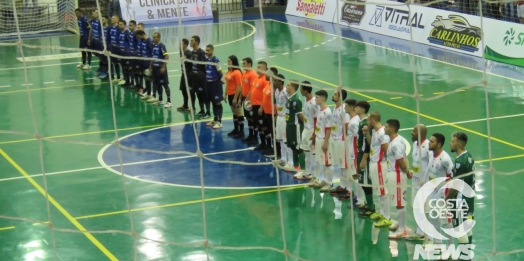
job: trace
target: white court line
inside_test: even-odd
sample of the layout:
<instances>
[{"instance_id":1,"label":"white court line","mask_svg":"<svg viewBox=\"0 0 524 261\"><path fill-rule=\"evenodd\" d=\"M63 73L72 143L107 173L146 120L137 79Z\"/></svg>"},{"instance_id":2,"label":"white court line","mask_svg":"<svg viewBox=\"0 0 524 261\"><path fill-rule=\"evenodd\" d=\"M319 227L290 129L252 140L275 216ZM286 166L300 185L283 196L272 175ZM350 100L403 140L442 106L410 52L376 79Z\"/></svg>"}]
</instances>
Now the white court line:
<instances>
[{"instance_id":1,"label":"white court line","mask_svg":"<svg viewBox=\"0 0 524 261\"><path fill-rule=\"evenodd\" d=\"M320 45L315 45L312 47L318 47Z\"/></svg>"},{"instance_id":2,"label":"white court line","mask_svg":"<svg viewBox=\"0 0 524 261\"><path fill-rule=\"evenodd\" d=\"M50 82L46 82L42 83L45 85L46 84L53 84L56 82L52 81Z\"/></svg>"},{"instance_id":3,"label":"white court line","mask_svg":"<svg viewBox=\"0 0 524 261\"><path fill-rule=\"evenodd\" d=\"M304 48L304 50L309 50L310 48L311 47L308 47Z\"/></svg>"},{"instance_id":4,"label":"white court line","mask_svg":"<svg viewBox=\"0 0 524 261\"><path fill-rule=\"evenodd\" d=\"M282 53L282 55L289 55L289 53Z\"/></svg>"},{"instance_id":5,"label":"white court line","mask_svg":"<svg viewBox=\"0 0 524 261\"><path fill-rule=\"evenodd\" d=\"M94 78L84 78L87 80L92 80L96 78Z\"/></svg>"},{"instance_id":6,"label":"white court line","mask_svg":"<svg viewBox=\"0 0 524 261\"><path fill-rule=\"evenodd\" d=\"M195 155L184 155L186 156L181 156L159 159L151 160L135 162L125 163L121 165L125 166L129 166L145 164L159 162L175 160L182 159L199 157ZM46 177L47 176L72 173L92 170L101 169L105 169L105 166L97 166L99 167L94 167L78 169L64 171L52 172L46 173ZM254 149L251 147L249 148L234 150L225 151L203 154L207 156L223 154L238 152L252 150ZM5 181L16 180L20 179L24 179L27 177L21 176L14 177L1 179L0 178L0 182ZM112 165L107 165L112 168L119 167L121 164L116 164ZM35 175L30 175L30 177L40 177L44 174L33 174Z\"/></svg>"},{"instance_id":7,"label":"white court line","mask_svg":"<svg viewBox=\"0 0 524 261\"><path fill-rule=\"evenodd\" d=\"M485 121L488 119L486 118L482 118L484 119L480 119L461 121L443 124L439 124L431 125L426 126L427 128L434 127L446 126L458 124L468 123ZM517 117L524 116L524 112L523 114L517 114L502 116L488 118L491 120L500 119ZM405 128L403 129L398 130L400 131L404 131L411 130L414 128Z\"/></svg>"},{"instance_id":8,"label":"white court line","mask_svg":"<svg viewBox=\"0 0 524 261\"><path fill-rule=\"evenodd\" d=\"M26 84L24 83L20 85L25 86L32 86L33 84L32 83Z\"/></svg>"},{"instance_id":9,"label":"white court line","mask_svg":"<svg viewBox=\"0 0 524 261\"><path fill-rule=\"evenodd\" d=\"M300 50L295 50L294 52L296 53L302 51Z\"/></svg>"},{"instance_id":10,"label":"white court line","mask_svg":"<svg viewBox=\"0 0 524 261\"><path fill-rule=\"evenodd\" d=\"M8 88L12 86L10 85L3 85L5 86L0 86L0 88Z\"/></svg>"},{"instance_id":11,"label":"white court line","mask_svg":"<svg viewBox=\"0 0 524 261\"><path fill-rule=\"evenodd\" d=\"M64 80L64 82L73 82L77 80L75 80Z\"/></svg>"},{"instance_id":12,"label":"white court line","mask_svg":"<svg viewBox=\"0 0 524 261\"><path fill-rule=\"evenodd\" d=\"M78 62L74 62L70 63L66 63L54 64L43 65L31 66L27 66L26 68L34 68L47 67L56 66L65 65L74 64L78 64ZM24 67L15 67L13 68L1 68L0 71L10 70L23 69L24 69Z\"/></svg>"},{"instance_id":13,"label":"white court line","mask_svg":"<svg viewBox=\"0 0 524 261\"><path fill-rule=\"evenodd\" d=\"M273 55L269 56L269 58L273 58L277 56L276 55Z\"/></svg>"}]
</instances>

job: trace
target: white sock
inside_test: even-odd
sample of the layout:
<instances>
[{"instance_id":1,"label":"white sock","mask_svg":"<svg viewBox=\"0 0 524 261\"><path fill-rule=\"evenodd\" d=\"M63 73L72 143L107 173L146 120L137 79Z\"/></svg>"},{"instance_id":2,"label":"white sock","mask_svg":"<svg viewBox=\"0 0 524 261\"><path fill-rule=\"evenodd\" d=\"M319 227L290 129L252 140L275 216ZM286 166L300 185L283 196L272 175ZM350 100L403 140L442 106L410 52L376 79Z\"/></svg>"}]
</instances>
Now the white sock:
<instances>
[{"instance_id":1,"label":"white sock","mask_svg":"<svg viewBox=\"0 0 524 261\"><path fill-rule=\"evenodd\" d=\"M332 183L333 185L333 179L334 171L333 166L326 166L325 168L326 182L331 185Z\"/></svg>"},{"instance_id":2,"label":"white sock","mask_svg":"<svg viewBox=\"0 0 524 261\"><path fill-rule=\"evenodd\" d=\"M443 222L445 223L441 225L441 229L439 231L442 235L446 235L446 234L443 230L442 228L450 229L452 228L452 224L447 222ZM443 243L445 243L448 248L449 246L452 242L452 238L448 238L446 241L445 239Z\"/></svg>"},{"instance_id":3,"label":"white sock","mask_svg":"<svg viewBox=\"0 0 524 261\"><path fill-rule=\"evenodd\" d=\"M322 181L324 178L322 174L321 169L322 168L318 167L316 168L315 168L313 172L313 176L317 178L318 179L320 180L318 181ZM315 160L316 165L319 166L320 166L319 162L316 162Z\"/></svg>"},{"instance_id":4,"label":"white sock","mask_svg":"<svg viewBox=\"0 0 524 261\"><path fill-rule=\"evenodd\" d=\"M390 214L390 204L389 197L386 195L381 195L380 198L381 205L382 207L381 211L383 216L388 220L390 220L391 219Z\"/></svg>"},{"instance_id":5,"label":"white sock","mask_svg":"<svg viewBox=\"0 0 524 261\"><path fill-rule=\"evenodd\" d=\"M288 163L292 166L294 166L293 155L292 157L293 153L292 149L286 146L287 150L287 153L286 153L288 156Z\"/></svg>"},{"instance_id":6,"label":"white sock","mask_svg":"<svg viewBox=\"0 0 524 261\"><path fill-rule=\"evenodd\" d=\"M340 186L343 188L347 189L348 191L352 191L352 189L348 181L347 173L347 169L345 169L339 168L340 174Z\"/></svg>"},{"instance_id":7,"label":"white sock","mask_svg":"<svg viewBox=\"0 0 524 261\"><path fill-rule=\"evenodd\" d=\"M359 184L358 180L354 180L351 178L353 183L355 184L355 188L356 192L357 202L365 202L365 196L364 191L361 185L362 184Z\"/></svg>"},{"instance_id":8,"label":"white sock","mask_svg":"<svg viewBox=\"0 0 524 261\"><path fill-rule=\"evenodd\" d=\"M405 231L406 212L406 211L405 207L400 209L397 209L399 229L398 231L402 232Z\"/></svg>"},{"instance_id":9,"label":"white sock","mask_svg":"<svg viewBox=\"0 0 524 261\"><path fill-rule=\"evenodd\" d=\"M314 162L314 158L311 151L305 151L305 164L306 168L305 170L305 174L311 174L312 172Z\"/></svg>"},{"instance_id":10,"label":"white sock","mask_svg":"<svg viewBox=\"0 0 524 261\"><path fill-rule=\"evenodd\" d=\"M282 151L280 151L281 155L281 160L285 161L283 162L288 162L287 146L284 141L281 140L280 142L279 140L281 148L280 150Z\"/></svg>"},{"instance_id":11,"label":"white sock","mask_svg":"<svg viewBox=\"0 0 524 261\"><path fill-rule=\"evenodd\" d=\"M433 218L430 216L428 216L428 219L430 223L437 231L441 231L441 224L439 218ZM434 238L436 244L437 243L441 243L441 240L435 239Z\"/></svg>"}]
</instances>

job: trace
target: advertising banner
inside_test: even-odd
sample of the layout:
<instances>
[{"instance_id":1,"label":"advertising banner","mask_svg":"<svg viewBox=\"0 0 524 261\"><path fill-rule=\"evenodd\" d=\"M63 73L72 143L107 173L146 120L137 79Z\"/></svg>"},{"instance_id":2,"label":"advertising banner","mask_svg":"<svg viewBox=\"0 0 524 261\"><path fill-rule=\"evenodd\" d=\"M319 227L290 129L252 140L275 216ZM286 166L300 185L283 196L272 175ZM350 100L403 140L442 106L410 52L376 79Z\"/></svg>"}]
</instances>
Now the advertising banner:
<instances>
[{"instance_id":1,"label":"advertising banner","mask_svg":"<svg viewBox=\"0 0 524 261\"><path fill-rule=\"evenodd\" d=\"M286 15L291 15L329 22L333 22L333 18L335 13L336 7L336 1L330 0L288 0L286 11Z\"/></svg>"},{"instance_id":2,"label":"advertising banner","mask_svg":"<svg viewBox=\"0 0 524 261\"><path fill-rule=\"evenodd\" d=\"M487 19L489 22L484 21L484 32L486 32L485 46L486 44L485 53L485 57L492 60L524 67L524 25L522 24L511 23L497 20Z\"/></svg>"},{"instance_id":3,"label":"advertising banner","mask_svg":"<svg viewBox=\"0 0 524 261\"><path fill-rule=\"evenodd\" d=\"M134 20L138 22L149 23L177 21L179 17L184 21L194 20L213 19L212 9L211 8L211 0L119 0L121 8L122 18L127 21Z\"/></svg>"}]
</instances>

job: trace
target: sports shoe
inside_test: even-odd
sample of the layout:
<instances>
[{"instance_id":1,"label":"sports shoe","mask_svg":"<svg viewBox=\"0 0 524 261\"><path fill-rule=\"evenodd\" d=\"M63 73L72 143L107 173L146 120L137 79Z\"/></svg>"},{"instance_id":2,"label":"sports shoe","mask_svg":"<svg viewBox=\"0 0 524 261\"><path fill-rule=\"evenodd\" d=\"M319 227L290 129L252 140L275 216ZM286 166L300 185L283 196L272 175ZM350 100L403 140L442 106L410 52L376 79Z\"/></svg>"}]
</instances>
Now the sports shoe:
<instances>
[{"instance_id":1,"label":"sports shoe","mask_svg":"<svg viewBox=\"0 0 524 261\"><path fill-rule=\"evenodd\" d=\"M85 70L89 70L91 68L89 64L84 64L86 65L83 65L82 69Z\"/></svg>"},{"instance_id":2,"label":"sports shoe","mask_svg":"<svg viewBox=\"0 0 524 261\"><path fill-rule=\"evenodd\" d=\"M425 235L419 236L421 235L415 234L410 235L405 237L406 240L415 241L424 241L425 239Z\"/></svg>"},{"instance_id":3,"label":"sports shoe","mask_svg":"<svg viewBox=\"0 0 524 261\"><path fill-rule=\"evenodd\" d=\"M228 136L234 136L239 132L235 129L233 130L226 135Z\"/></svg>"},{"instance_id":4,"label":"sports shoe","mask_svg":"<svg viewBox=\"0 0 524 261\"><path fill-rule=\"evenodd\" d=\"M333 184L324 183L326 184L324 186L320 188L320 192L329 192L334 187Z\"/></svg>"},{"instance_id":5,"label":"sports shoe","mask_svg":"<svg viewBox=\"0 0 524 261\"><path fill-rule=\"evenodd\" d=\"M150 99L151 97L152 99L152 96L145 94L147 95L143 95L140 99L142 100L146 100L146 101Z\"/></svg>"},{"instance_id":6,"label":"sports shoe","mask_svg":"<svg viewBox=\"0 0 524 261\"><path fill-rule=\"evenodd\" d=\"M162 101L155 101L153 104L153 105L158 106L160 106L164 104Z\"/></svg>"},{"instance_id":7,"label":"sports shoe","mask_svg":"<svg viewBox=\"0 0 524 261\"><path fill-rule=\"evenodd\" d=\"M196 116L201 117L202 117L206 114L205 113L204 111L201 111L197 113Z\"/></svg>"},{"instance_id":8,"label":"sports shoe","mask_svg":"<svg viewBox=\"0 0 524 261\"><path fill-rule=\"evenodd\" d=\"M102 80L108 79L108 75L109 74L105 73L102 72L98 74L99 79L104 79Z\"/></svg>"},{"instance_id":9,"label":"sports shoe","mask_svg":"<svg viewBox=\"0 0 524 261\"><path fill-rule=\"evenodd\" d=\"M407 236L407 232L405 229L404 231L400 231L390 232L388 238L391 239L401 239L406 237Z\"/></svg>"},{"instance_id":10,"label":"sports shoe","mask_svg":"<svg viewBox=\"0 0 524 261\"><path fill-rule=\"evenodd\" d=\"M172 107L172 104L170 102L166 102L168 103L165 103L164 108L168 108Z\"/></svg>"},{"instance_id":11,"label":"sports shoe","mask_svg":"<svg viewBox=\"0 0 524 261\"><path fill-rule=\"evenodd\" d=\"M384 218L380 218L382 219L379 219L379 221L375 223L375 227L388 227L392 225L392 221Z\"/></svg>"},{"instance_id":12,"label":"sports shoe","mask_svg":"<svg viewBox=\"0 0 524 261\"><path fill-rule=\"evenodd\" d=\"M374 220L378 220L383 219L382 215L380 213L377 212L373 213L370 217L370 219Z\"/></svg>"},{"instance_id":13,"label":"sports shoe","mask_svg":"<svg viewBox=\"0 0 524 261\"><path fill-rule=\"evenodd\" d=\"M119 78L113 78L113 80L111 81L116 82L114 81L118 82L123 81Z\"/></svg>"},{"instance_id":14,"label":"sports shoe","mask_svg":"<svg viewBox=\"0 0 524 261\"><path fill-rule=\"evenodd\" d=\"M399 225L397 221L392 221L392 225L389 226L389 230L392 231L396 231L399 227Z\"/></svg>"},{"instance_id":15,"label":"sports shoe","mask_svg":"<svg viewBox=\"0 0 524 261\"><path fill-rule=\"evenodd\" d=\"M220 122L216 122L214 126L213 125L213 129L218 129L222 128L222 123Z\"/></svg>"},{"instance_id":16,"label":"sports shoe","mask_svg":"<svg viewBox=\"0 0 524 261\"><path fill-rule=\"evenodd\" d=\"M336 186L338 187L335 187L329 191L331 195L337 195L345 192L348 190L346 190L340 186Z\"/></svg>"},{"instance_id":17,"label":"sports shoe","mask_svg":"<svg viewBox=\"0 0 524 261\"><path fill-rule=\"evenodd\" d=\"M312 180L312 176L311 174L307 174L303 172L297 172L293 177L294 179L301 180Z\"/></svg>"},{"instance_id":18,"label":"sports shoe","mask_svg":"<svg viewBox=\"0 0 524 261\"><path fill-rule=\"evenodd\" d=\"M338 198L339 200L344 201L342 200L347 200L351 199L351 192L349 191L345 191L345 193L343 194L337 194L339 195Z\"/></svg>"},{"instance_id":19,"label":"sports shoe","mask_svg":"<svg viewBox=\"0 0 524 261\"><path fill-rule=\"evenodd\" d=\"M357 202L355 205L356 208L361 209L365 209L366 207L365 203L363 202Z\"/></svg>"},{"instance_id":20,"label":"sports shoe","mask_svg":"<svg viewBox=\"0 0 524 261\"><path fill-rule=\"evenodd\" d=\"M126 84L126 81L122 79L119 79L118 83L119 85L123 85Z\"/></svg>"},{"instance_id":21,"label":"sports shoe","mask_svg":"<svg viewBox=\"0 0 524 261\"><path fill-rule=\"evenodd\" d=\"M183 111L187 109L187 108L182 105L183 106L178 107L177 110L178 111Z\"/></svg>"},{"instance_id":22,"label":"sports shoe","mask_svg":"<svg viewBox=\"0 0 524 261\"><path fill-rule=\"evenodd\" d=\"M431 245L435 243L435 241L434 240L427 237L425 238L427 239L425 239L423 244L422 245L423 248L426 248L427 245Z\"/></svg>"},{"instance_id":23,"label":"sports shoe","mask_svg":"<svg viewBox=\"0 0 524 261\"><path fill-rule=\"evenodd\" d=\"M83 68L84 64L81 63L77 65L76 68Z\"/></svg>"},{"instance_id":24,"label":"sports shoe","mask_svg":"<svg viewBox=\"0 0 524 261\"><path fill-rule=\"evenodd\" d=\"M322 188L327 185L327 182L323 181L319 182L313 187L318 188Z\"/></svg>"},{"instance_id":25,"label":"sports shoe","mask_svg":"<svg viewBox=\"0 0 524 261\"><path fill-rule=\"evenodd\" d=\"M287 162L287 166L286 164L282 169L287 172L292 172L297 171L295 167L292 164L288 163Z\"/></svg>"},{"instance_id":26,"label":"sports shoe","mask_svg":"<svg viewBox=\"0 0 524 261\"><path fill-rule=\"evenodd\" d=\"M238 133L230 137L235 138L243 138L245 137L245 133L242 131L243 132L238 132Z\"/></svg>"},{"instance_id":27,"label":"sports shoe","mask_svg":"<svg viewBox=\"0 0 524 261\"><path fill-rule=\"evenodd\" d=\"M204 119L211 118L211 117L210 113L207 113L200 118Z\"/></svg>"},{"instance_id":28,"label":"sports shoe","mask_svg":"<svg viewBox=\"0 0 524 261\"><path fill-rule=\"evenodd\" d=\"M358 213L358 216L363 217L369 217L376 213L376 212L373 211L366 208L367 209L365 209Z\"/></svg>"},{"instance_id":29,"label":"sports shoe","mask_svg":"<svg viewBox=\"0 0 524 261\"><path fill-rule=\"evenodd\" d=\"M158 101L158 99L154 97L152 97L148 99L147 102L149 103L153 103Z\"/></svg>"},{"instance_id":30,"label":"sports shoe","mask_svg":"<svg viewBox=\"0 0 524 261\"><path fill-rule=\"evenodd\" d=\"M214 126L215 125L215 121L214 120L209 122L205 125L208 126Z\"/></svg>"},{"instance_id":31,"label":"sports shoe","mask_svg":"<svg viewBox=\"0 0 524 261\"><path fill-rule=\"evenodd\" d=\"M320 185L320 181L318 180L319 179L314 177L308 184L308 187L312 187L314 188Z\"/></svg>"}]
</instances>

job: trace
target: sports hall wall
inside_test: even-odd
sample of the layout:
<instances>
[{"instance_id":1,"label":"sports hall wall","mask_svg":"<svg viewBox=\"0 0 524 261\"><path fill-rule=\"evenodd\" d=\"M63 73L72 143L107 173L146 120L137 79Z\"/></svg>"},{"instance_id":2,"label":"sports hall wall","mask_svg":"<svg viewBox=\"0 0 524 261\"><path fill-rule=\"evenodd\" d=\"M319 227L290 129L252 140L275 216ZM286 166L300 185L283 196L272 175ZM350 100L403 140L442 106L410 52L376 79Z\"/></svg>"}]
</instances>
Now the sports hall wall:
<instances>
[{"instance_id":1,"label":"sports hall wall","mask_svg":"<svg viewBox=\"0 0 524 261\"><path fill-rule=\"evenodd\" d=\"M524 66L524 24L520 24L476 16L472 15L415 5L408 6L399 2L383 0L371 0L370 3L360 5L350 4L339 1L338 5L340 9L338 16L340 24L379 34L428 45L478 57L483 57L487 59L520 66ZM337 18L337 2L325 0L316 1L304 0L289 0L285 14L335 23ZM409 30L413 30L412 35Z\"/></svg>"}]
</instances>

